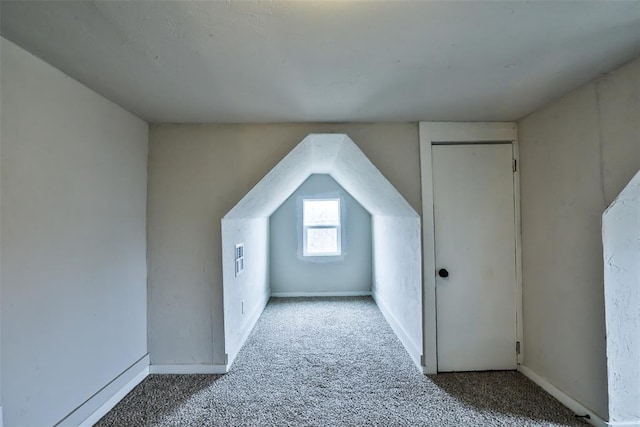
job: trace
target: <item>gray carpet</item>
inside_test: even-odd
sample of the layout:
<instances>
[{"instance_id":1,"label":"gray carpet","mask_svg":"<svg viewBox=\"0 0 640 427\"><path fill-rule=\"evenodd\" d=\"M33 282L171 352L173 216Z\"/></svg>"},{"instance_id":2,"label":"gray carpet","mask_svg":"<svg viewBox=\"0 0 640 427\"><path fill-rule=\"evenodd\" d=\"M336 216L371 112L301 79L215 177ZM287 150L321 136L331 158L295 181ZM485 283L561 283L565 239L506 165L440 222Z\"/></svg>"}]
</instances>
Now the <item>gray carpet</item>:
<instances>
[{"instance_id":1,"label":"gray carpet","mask_svg":"<svg viewBox=\"0 0 640 427\"><path fill-rule=\"evenodd\" d=\"M428 377L419 373L371 298L364 297L348 298L316 298L272 299L236 360L230 373L223 376L203 375L152 375L137 387L96 425L103 426L297 426L356 426L367 425L390 426L523 426L586 425L536 385L517 372L495 372L444 374Z\"/></svg>"}]
</instances>

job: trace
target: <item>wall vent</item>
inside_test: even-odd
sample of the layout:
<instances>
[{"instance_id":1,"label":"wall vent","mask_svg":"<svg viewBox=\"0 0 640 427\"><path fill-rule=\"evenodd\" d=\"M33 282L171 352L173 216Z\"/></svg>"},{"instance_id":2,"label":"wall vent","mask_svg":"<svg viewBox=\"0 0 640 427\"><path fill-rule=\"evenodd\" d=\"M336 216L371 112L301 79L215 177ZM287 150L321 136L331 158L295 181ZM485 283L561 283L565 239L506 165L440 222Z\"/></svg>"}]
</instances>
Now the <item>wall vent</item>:
<instances>
[{"instance_id":1,"label":"wall vent","mask_svg":"<svg viewBox=\"0 0 640 427\"><path fill-rule=\"evenodd\" d=\"M235 276L237 277L243 270L244 272L244 243L239 243L235 245Z\"/></svg>"}]
</instances>

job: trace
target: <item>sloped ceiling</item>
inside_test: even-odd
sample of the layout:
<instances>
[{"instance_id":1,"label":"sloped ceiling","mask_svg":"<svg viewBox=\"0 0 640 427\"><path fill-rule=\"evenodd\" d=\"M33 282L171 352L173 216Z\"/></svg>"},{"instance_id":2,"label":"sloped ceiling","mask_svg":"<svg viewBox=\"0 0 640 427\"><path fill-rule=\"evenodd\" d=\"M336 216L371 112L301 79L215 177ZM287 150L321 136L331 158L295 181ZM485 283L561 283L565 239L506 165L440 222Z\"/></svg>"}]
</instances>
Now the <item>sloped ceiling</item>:
<instances>
[{"instance_id":1,"label":"sloped ceiling","mask_svg":"<svg viewBox=\"0 0 640 427\"><path fill-rule=\"evenodd\" d=\"M2 35L149 122L221 122L382 121L509 121L518 119L586 82L640 55L640 1L511 1L497 2L375 1L286 1L1 1Z\"/></svg>"},{"instance_id":2,"label":"sloped ceiling","mask_svg":"<svg viewBox=\"0 0 640 427\"><path fill-rule=\"evenodd\" d=\"M259 182L224 216L224 220L268 217L312 174L329 174L337 182L372 215L416 218L419 216L408 203L349 137L344 134L311 134L300 143Z\"/></svg>"}]
</instances>

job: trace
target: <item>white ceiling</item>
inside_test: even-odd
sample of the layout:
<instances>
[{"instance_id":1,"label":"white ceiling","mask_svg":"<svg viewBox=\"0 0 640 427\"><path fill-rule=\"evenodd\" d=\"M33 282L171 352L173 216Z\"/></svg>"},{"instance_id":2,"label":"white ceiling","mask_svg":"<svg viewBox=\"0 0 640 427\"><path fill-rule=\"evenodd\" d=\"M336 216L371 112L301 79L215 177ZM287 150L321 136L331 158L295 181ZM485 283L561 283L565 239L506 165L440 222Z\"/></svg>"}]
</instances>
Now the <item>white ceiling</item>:
<instances>
[{"instance_id":1,"label":"white ceiling","mask_svg":"<svg viewBox=\"0 0 640 427\"><path fill-rule=\"evenodd\" d=\"M239 122L356 121L406 121L429 120L481 121L516 120L586 82L640 55L640 1L422 2L394 1L231 1L217 2L101 1L97 2L59 1L1 1L2 35L149 122Z\"/></svg>"}]
</instances>

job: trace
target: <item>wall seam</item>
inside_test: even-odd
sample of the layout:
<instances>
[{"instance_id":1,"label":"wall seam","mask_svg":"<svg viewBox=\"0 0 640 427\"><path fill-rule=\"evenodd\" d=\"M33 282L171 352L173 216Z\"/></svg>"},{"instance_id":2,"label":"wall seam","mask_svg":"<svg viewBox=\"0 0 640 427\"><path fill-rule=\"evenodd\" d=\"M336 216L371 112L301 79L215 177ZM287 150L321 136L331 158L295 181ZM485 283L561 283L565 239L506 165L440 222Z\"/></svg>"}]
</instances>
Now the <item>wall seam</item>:
<instances>
[{"instance_id":1,"label":"wall seam","mask_svg":"<svg viewBox=\"0 0 640 427\"><path fill-rule=\"evenodd\" d=\"M601 78L594 81L594 87L596 107L598 134L599 154L600 168L599 166L602 201L601 214L605 211L609 205L606 194L605 174L604 145L602 122L600 91L600 84L604 78ZM608 420L610 416L609 409L609 397L607 392L607 397L605 402L606 406L606 414L605 416ZM608 388L608 365L605 369L605 376ZM603 225L602 216L600 221L601 229ZM605 331L606 329L606 313L605 315L604 321L605 323ZM605 342L605 361L607 349ZM603 279L603 293L604 291L604 277Z\"/></svg>"},{"instance_id":2,"label":"wall seam","mask_svg":"<svg viewBox=\"0 0 640 427\"><path fill-rule=\"evenodd\" d=\"M598 133L599 172L600 174L600 189L602 197L603 205L603 211L608 205L606 194L605 178L604 165L604 157L603 136L602 125L601 110L600 95L599 86L600 80L596 80L594 83L594 88L596 105L596 109Z\"/></svg>"},{"instance_id":3,"label":"wall seam","mask_svg":"<svg viewBox=\"0 0 640 427\"><path fill-rule=\"evenodd\" d=\"M149 269L150 261L150 237L150 223L151 225L150 210L151 203L150 196L151 164L152 160L151 153L151 125L147 122L147 154L146 159L147 163L146 168L146 178L145 223L145 274L146 272L145 285L146 321L146 348L151 363L152 358L150 353L150 345L151 339L150 334L151 328L148 326L151 324L150 313L150 287Z\"/></svg>"}]
</instances>

